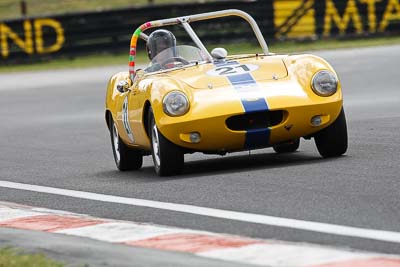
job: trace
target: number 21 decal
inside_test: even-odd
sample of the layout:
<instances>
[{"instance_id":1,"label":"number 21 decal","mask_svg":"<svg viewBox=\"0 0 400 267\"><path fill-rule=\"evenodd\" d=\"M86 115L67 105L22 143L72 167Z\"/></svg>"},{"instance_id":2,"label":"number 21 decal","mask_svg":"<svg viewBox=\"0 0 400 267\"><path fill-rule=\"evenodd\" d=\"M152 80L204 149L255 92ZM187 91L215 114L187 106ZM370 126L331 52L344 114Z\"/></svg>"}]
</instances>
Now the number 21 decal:
<instances>
[{"instance_id":1,"label":"number 21 decal","mask_svg":"<svg viewBox=\"0 0 400 267\"><path fill-rule=\"evenodd\" d=\"M239 64L235 65L231 65L221 66L213 69L207 72L207 75L212 76L226 76L237 75L251 72L256 70L260 67L259 66L251 64Z\"/></svg>"}]
</instances>

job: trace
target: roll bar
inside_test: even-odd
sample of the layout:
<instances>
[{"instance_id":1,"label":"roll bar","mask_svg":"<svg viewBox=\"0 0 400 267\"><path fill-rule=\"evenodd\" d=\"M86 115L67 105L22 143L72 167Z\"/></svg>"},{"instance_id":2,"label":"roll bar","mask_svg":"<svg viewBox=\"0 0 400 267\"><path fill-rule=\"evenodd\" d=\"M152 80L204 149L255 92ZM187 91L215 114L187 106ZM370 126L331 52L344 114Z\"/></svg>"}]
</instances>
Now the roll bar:
<instances>
[{"instance_id":1,"label":"roll bar","mask_svg":"<svg viewBox=\"0 0 400 267\"><path fill-rule=\"evenodd\" d=\"M212 61L212 57L196 34L190 26L189 23L192 22L212 19L224 17L229 16L238 16L242 18L248 22L253 30L259 43L262 48L264 54L268 55L269 53L268 47L266 42L255 20L248 14L240 10L234 9L205 13L173 18L147 22L143 24L135 30L131 38L130 46L129 67L129 71L130 77L133 81L135 74L135 62L137 43L138 39L141 38L147 41L147 35L144 34L144 31L151 28L167 26L171 25L182 24L184 28L197 46L198 46L210 61Z\"/></svg>"}]
</instances>

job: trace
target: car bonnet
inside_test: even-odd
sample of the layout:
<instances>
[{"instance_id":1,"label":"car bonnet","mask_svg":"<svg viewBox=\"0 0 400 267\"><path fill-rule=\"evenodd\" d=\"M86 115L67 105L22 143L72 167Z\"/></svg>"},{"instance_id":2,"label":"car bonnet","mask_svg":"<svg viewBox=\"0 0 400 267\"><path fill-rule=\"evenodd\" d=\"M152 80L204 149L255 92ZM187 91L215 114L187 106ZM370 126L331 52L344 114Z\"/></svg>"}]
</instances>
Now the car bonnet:
<instances>
[{"instance_id":1,"label":"car bonnet","mask_svg":"<svg viewBox=\"0 0 400 267\"><path fill-rule=\"evenodd\" d=\"M282 79L288 76L288 72L286 67L282 60L282 56L257 56L259 57L244 58L240 59L223 61L206 64L199 64L199 65L170 72L167 75L172 78L179 80L194 89L214 89L220 87L224 87L250 79L257 81L277 80Z\"/></svg>"}]
</instances>

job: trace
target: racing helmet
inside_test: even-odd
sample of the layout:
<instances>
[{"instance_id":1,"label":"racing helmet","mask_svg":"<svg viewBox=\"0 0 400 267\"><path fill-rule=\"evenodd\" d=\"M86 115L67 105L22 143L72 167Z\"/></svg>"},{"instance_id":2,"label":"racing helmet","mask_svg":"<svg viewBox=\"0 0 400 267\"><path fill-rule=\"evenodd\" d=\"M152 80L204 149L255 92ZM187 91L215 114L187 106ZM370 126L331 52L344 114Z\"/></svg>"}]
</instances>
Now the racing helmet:
<instances>
[{"instance_id":1,"label":"racing helmet","mask_svg":"<svg viewBox=\"0 0 400 267\"><path fill-rule=\"evenodd\" d=\"M149 35L146 46L147 51L149 59L151 60L159 53L164 50L172 47L175 49L176 45L176 39L172 32L162 29L158 29L160 30L156 30ZM175 50L172 52L175 54Z\"/></svg>"}]
</instances>

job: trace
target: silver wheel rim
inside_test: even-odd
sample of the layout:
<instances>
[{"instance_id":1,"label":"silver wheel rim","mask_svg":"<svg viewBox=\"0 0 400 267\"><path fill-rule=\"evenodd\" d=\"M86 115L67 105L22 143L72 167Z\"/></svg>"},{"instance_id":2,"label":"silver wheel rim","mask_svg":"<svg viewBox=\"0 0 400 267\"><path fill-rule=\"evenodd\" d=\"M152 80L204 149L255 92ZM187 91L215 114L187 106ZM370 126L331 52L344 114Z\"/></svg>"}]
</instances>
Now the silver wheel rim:
<instances>
[{"instance_id":1,"label":"silver wheel rim","mask_svg":"<svg viewBox=\"0 0 400 267\"><path fill-rule=\"evenodd\" d=\"M154 125L152 129L152 144L153 152L155 163L158 166L156 167L160 166L160 150L158 134L158 130L156 125Z\"/></svg>"},{"instance_id":2,"label":"silver wheel rim","mask_svg":"<svg viewBox=\"0 0 400 267\"><path fill-rule=\"evenodd\" d=\"M117 128L114 122L113 124L113 143L114 151L117 163L121 162L120 161L120 157L119 144L119 137Z\"/></svg>"}]
</instances>

